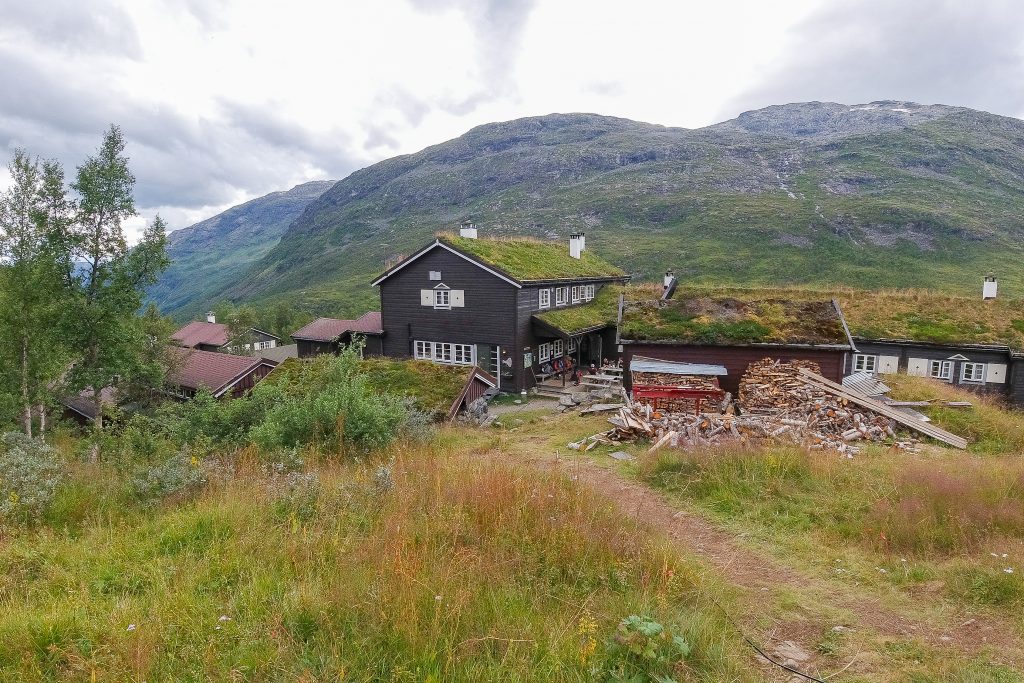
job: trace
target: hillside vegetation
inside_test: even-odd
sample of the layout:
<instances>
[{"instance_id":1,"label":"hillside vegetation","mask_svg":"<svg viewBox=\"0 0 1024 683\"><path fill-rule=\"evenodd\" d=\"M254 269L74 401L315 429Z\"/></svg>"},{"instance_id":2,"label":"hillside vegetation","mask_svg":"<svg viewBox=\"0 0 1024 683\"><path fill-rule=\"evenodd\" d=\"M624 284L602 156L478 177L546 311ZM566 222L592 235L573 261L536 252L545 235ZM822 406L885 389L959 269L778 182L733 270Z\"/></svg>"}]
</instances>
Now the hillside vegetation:
<instances>
[{"instance_id":1,"label":"hillside vegetation","mask_svg":"<svg viewBox=\"0 0 1024 683\"><path fill-rule=\"evenodd\" d=\"M925 288L972 294L990 269L1000 275L1006 293L1024 292L1024 276L1016 265L1024 254L1024 122L963 108L883 102L857 106L829 103L790 104L748 112L729 122L690 131L592 114L555 114L481 126L458 138L354 172L309 205L268 253L222 295L233 300L289 300L316 312L351 316L376 304L370 281L395 256L410 253L438 233L471 216L484 235L529 235L566 241L570 231L585 230L589 249L641 279L657 279L665 268L674 267L682 282L700 283L845 285L866 288Z\"/></svg>"}]
</instances>

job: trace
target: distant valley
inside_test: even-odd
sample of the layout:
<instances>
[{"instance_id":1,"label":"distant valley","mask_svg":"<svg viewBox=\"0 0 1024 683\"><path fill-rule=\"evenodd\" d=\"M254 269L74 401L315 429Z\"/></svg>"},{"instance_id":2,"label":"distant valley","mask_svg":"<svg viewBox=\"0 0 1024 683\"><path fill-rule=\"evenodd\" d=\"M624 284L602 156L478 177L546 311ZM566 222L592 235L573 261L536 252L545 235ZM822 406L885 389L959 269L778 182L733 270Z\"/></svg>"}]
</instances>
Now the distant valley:
<instances>
[{"instance_id":1,"label":"distant valley","mask_svg":"<svg viewBox=\"0 0 1024 683\"><path fill-rule=\"evenodd\" d=\"M653 279L669 266L691 283L846 285L873 288L923 287L973 293L985 272L996 271L1008 295L1024 293L1024 121L958 107L891 102L850 105L814 102L767 107L700 130L675 128L592 114L554 114L480 126L453 140L369 166L336 183L312 183L249 202L171 236L174 264L151 293L163 310L181 317L194 315L215 301L250 302L287 301L311 313L348 316L376 306L370 281L387 260L415 249L435 234L471 217L483 233L565 239L570 231L586 230L589 248L623 266L638 279Z\"/></svg>"}]
</instances>

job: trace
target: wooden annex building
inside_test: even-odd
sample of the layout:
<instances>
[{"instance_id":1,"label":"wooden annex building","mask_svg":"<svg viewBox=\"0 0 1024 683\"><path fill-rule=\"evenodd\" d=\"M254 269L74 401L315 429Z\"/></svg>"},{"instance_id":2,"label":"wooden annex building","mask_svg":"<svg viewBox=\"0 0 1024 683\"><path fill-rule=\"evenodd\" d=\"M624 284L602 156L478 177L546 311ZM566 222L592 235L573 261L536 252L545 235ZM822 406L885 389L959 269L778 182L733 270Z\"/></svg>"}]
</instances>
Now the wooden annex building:
<instances>
[{"instance_id":1,"label":"wooden annex building","mask_svg":"<svg viewBox=\"0 0 1024 683\"><path fill-rule=\"evenodd\" d=\"M694 296L680 298L621 302L619 318L619 343L622 349L624 367L629 368L633 357L720 368L725 373L716 379L721 389L737 395L740 379L750 364L766 358L783 361L804 360L819 364L824 377L838 383L842 381L849 356L855 349L839 305L836 301L744 300L727 297ZM627 372L625 379L628 386L631 377Z\"/></svg>"},{"instance_id":2,"label":"wooden annex building","mask_svg":"<svg viewBox=\"0 0 1024 683\"><path fill-rule=\"evenodd\" d=\"M337 354L345 346L349 345L357 336L364 340L364 355L376 356L383 354L382 339L384 332L381 322L381 312L366 312L356 320L347 320L328 318L318 318L290 335L296 341L299 359L324 354Z\"/></svg>"},{"instance_id":3,"label":"wooden annex building","mask_svg":"<svg viewBox=\"0 0 1024 683\"><path fill-rule=\"evenodd\" d=\"M178 349L173 347L174 364L167 376L167 384L170 391L176 396L183 399L190 399L203 389L210 391L216 399L225 396L238 397L250 390L278 364L274 361L259 357L241 356L195 349Z\"/></svg>"}]
</instances>

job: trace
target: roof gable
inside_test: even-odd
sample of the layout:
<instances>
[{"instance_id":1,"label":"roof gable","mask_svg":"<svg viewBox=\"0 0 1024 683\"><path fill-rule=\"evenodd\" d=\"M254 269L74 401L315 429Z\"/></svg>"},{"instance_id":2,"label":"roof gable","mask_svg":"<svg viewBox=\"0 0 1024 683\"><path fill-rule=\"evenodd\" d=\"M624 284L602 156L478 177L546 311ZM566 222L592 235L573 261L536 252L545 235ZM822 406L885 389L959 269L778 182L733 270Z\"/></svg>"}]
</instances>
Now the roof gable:
<instances>
[{"instance_id":1,"label":"roof gable","mask_svg":"<svg viewBox=\"0 0 1024 683\"><path fill-rule=\"evenodd\" d=\"M329 342L348 332L367 334L383 334L381 313L377 311L366 312L356 320L347 320L328 318L318 318L290 335L295 339Z\"/></svg>"},{"instance_id":2,"label":"roof gable","mask_svg":"<svg viewBox=\"0 0 1024 683\"><path fill-rule=\"evenodd\" d=\"M276 362L265 358L244 356L193 349L175 349L171 348L175 358L175 365L168 374L168 382L179 387L192 390L207 389L217 396L229 388L239 379L260 365L276 366Z\"/></svg>"},{"instance_id":3,"label":"roof gable","mask_svg":"<svg viewBox=\"0 0 1024 683\"><path fill-rule=\"evenodd\" d=\"M227 324L202 321L192 321L176 331L171 336L172 340L182 346L192 348L201 345L208 345L217 347L224 346L229 341Z\"/></svg>"},{"instance_id":4,"label":"roof gable","mask_svg":"<svg viewBox=\"0 0 1024 683\"><path fill-rule=\"evenodd\" d=\"M377 278L372 284L376 286L431 250L442 248L467 260L488 272L518 287L533 282L625 279L627 273L588 251L584 251L579 259L573 258L564 244L530 239L470 239L442 233L433 242L404 260Z\"/></svg>"}]
</instances>

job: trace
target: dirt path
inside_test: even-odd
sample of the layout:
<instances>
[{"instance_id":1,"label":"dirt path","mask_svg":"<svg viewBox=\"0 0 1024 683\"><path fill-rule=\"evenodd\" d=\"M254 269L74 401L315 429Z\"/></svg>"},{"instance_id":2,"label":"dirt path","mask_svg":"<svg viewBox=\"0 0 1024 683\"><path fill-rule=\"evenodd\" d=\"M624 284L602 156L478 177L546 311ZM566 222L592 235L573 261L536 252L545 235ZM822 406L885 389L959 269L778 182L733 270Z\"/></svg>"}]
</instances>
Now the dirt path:
<instances>
[{"instance_id":1,"label":"dirt path","mask_svg":"<svg viewBox=\"0 0 1024 683\"><path fill-rule=\"evenodd\" d=\"M824 606L848 613L850 620L834 621L823 615L808 615L807 619L788 621L775 620L767 626L756 621L753 610L739 620L770 649L789 641L798 644L809 656L804 669L812 671L819 667L835 671L834 661L826 662L815 651L814 646L828 630L836 627L872 633L882 642L917 640L937 649L976 656L988 646L1004 665L1024 670L1024 656L1020 640L1008 624L992 617L961 612L945 613L941 619L920 617L908 601L906 613L885 604L867 592L852 589L781 564L773 558L737 543L734 535L717 527L702 517L680 510L660 493L586 457L557 458L553 455L539 455L529 447L532 438L527 437L521 445L512 446L518 458L543 470L563 472L613 501L624 514L637 519L666 535L685 551L701 558L717 570L721 578L741 590L750 606L765 603L762 592L797 587L822 588ZM848 672L863 675L886 667L884 653L865 653L862 661L851 666ZM756 610L762 618L764 610Z\"/></svg>"}]
</instances>

